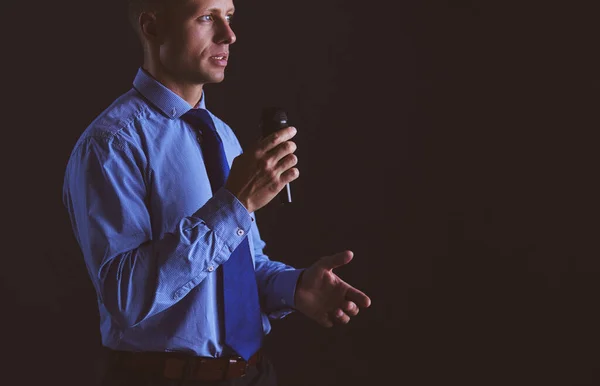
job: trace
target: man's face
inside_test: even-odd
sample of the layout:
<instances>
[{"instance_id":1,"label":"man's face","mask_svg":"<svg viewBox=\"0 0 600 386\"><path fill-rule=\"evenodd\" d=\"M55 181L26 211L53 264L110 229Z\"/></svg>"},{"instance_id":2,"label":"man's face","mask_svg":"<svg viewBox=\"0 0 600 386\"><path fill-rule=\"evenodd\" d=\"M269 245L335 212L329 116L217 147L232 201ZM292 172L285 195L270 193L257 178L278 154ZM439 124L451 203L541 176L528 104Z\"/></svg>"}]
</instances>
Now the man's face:
<instances>
[{"instance_id":1,"label":"man's face","mask_svg":"<svg viewBox=\"0 0 600 386\"><path fill-rule=\"evenodd\" d=\"M236 38L229 24L234 12L233 0L166 0L176 4L164 12L162 16L163 23L161 28L160 60L164 71L168 73L171 78L183 83L194 84L218 83L223 80L229 54L229 45L234 43Z\"/></svg>"}]
</instances>

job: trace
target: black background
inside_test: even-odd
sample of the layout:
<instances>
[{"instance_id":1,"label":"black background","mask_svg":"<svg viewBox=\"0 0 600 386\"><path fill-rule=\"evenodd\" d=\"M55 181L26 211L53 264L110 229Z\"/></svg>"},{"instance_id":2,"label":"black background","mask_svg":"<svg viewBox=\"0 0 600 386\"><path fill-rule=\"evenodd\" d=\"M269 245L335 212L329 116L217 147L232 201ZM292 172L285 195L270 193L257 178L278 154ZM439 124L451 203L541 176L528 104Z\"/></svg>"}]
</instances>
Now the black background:
<instances>
[{"instance_id":1,"label":"black background","mask_svg":"<svg viewBox=\"0 0 600 386\"><path fill-rule=\"evenodd\" d=\"M296 138L301 176L292 184L293 204L284 208L268 207L256 213L269 256L302 268L320 257L346 249L355 251L355 260L338 270L339 275L371 296L373 303L348 325L325 330L297 313L275 323L266 345L283 386L393 385L600 385L600 278L598 208L598 146L599 112L598 7L592 2L531 2L448 0L385 2L238 0L234 28L238 35L223 84L206 86L208 107L232 127L245 148L260 135L257 124L263 105L283 105L299 132ZM62 178L69 153L80 133L111 101L129 89L142 58L138 42L127 24L124 1L7 3L3 11L4 139L4 247L2 262L2 383L20 385L48 384L75 385L92 384L92 357L100 341L95 296L61 201Z\"/></svg>"}]
</instances>

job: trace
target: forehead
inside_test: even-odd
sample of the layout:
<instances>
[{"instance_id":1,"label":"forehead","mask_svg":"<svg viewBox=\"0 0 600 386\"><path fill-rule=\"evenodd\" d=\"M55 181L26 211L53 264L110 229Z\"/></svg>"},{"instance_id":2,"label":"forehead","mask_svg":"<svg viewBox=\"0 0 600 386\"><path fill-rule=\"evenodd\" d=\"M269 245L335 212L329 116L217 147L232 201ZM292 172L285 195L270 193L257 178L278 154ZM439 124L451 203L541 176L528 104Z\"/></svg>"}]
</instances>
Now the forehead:
<instances>
[{"instance_id":1,"label":"forehead","mask_svg":"<svg viewBox=\"0 0 600 386\"><path fill-rule=\"evenodd\" d=\"M225 13L232 12L234 9L233 0L179 0L173 1L167 0L168 3L174 4L179 11L185 14L194 14L200 12L211 10L214 11L220 11Z\"/></svg>"}]
</instances>

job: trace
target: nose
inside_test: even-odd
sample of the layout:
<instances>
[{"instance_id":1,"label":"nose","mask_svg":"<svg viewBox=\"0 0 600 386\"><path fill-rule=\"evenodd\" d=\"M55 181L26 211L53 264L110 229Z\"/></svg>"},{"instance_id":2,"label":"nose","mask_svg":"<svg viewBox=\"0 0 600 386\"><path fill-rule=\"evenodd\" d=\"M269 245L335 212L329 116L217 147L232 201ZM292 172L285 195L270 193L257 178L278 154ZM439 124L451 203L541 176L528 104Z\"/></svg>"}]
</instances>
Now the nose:
<instances>
[{"instance_id":1,"label":"nose","mask_svg":"<svg viewBox=\"0 0 600 386\"><path fill-rule=\"evenodd\" d=\"M224 22L223 24L222 22L222 27L218 36L219 43L224 44L232 44L237 40L236 36L228 22Z\"/></svg>"}]
</instances>

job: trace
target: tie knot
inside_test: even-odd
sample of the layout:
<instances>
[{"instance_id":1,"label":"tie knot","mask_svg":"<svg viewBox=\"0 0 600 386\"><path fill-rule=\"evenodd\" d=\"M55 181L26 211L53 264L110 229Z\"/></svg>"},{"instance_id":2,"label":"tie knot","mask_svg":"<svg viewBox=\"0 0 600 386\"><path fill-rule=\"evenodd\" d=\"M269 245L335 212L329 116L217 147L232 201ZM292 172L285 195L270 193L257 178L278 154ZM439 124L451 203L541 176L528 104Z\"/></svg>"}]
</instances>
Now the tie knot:
<instances>
[{"instance_id":1,"label":"tie knot","mask_svg":"<svg viewBox=\"0 0 600 386\"><path fill-rule=\"evenodd\" d=\"M208 128L212 130L212 131L216 131L214 124L207 110L199 108L194 108L189 110L184 114L182 115L182 119L183 119L190 124L196 128Z\"/></svg>"}]
</instances>

